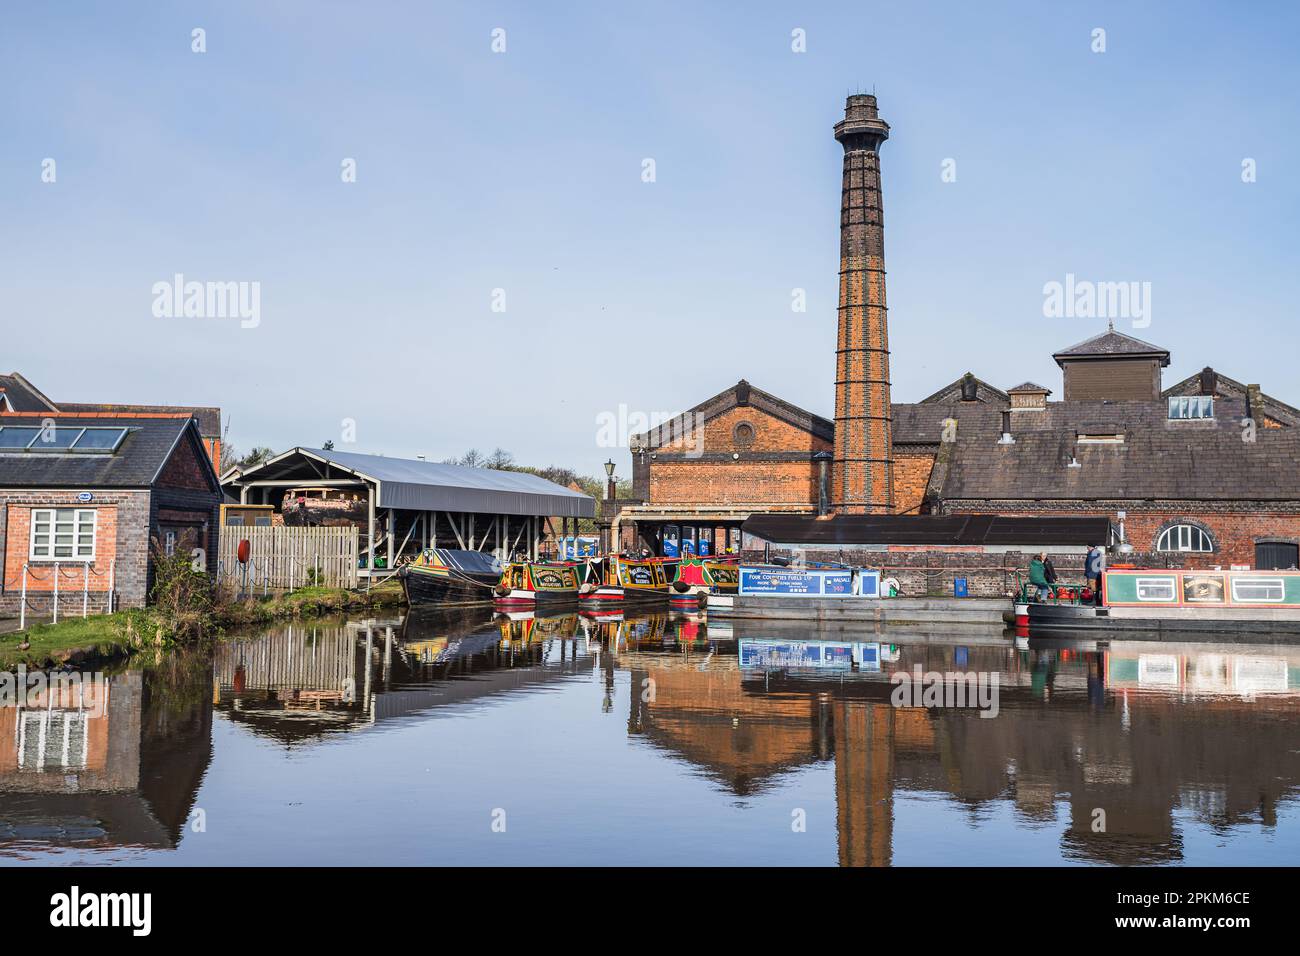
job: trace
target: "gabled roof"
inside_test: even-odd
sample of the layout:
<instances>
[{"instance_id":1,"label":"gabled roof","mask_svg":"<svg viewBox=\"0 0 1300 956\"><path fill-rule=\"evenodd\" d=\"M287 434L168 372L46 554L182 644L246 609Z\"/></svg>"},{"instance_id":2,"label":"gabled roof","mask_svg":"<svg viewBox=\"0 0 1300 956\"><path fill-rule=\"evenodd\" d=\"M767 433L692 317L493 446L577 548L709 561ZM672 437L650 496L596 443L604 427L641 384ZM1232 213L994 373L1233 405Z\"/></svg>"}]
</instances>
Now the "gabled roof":
<instances>
[{"instance_id":1,"label":"gabled roof","mask_svg":"<svg viewBox=\"0 0 1300 956\"><path fill-rule=\"evenodd\" d=\"M1216 420L1169 421L1161 416L1160 403L1128 402L1057 403L1049 406L1032 428L1013 426L1014 443L1001 444L992 436L959 429L939 494L944 500L1059 499L1123 499L1300 501L1300 431L1289 428L1259 428L1253 441L1244 441L1239 423L1245 410L1239 401L1223 399L1216 403ZM1123 442L1097 444L1077 441L1081 435L1121 434ZM1080 467L1067 467L1073 457Z\"/></svg>"},{"instance_id":2,"label":"gabled roof","mask_svg":"<svg viewBox=\"0 0 1300 956\"><path fill-rule=\"evenodd\" d=\"M227 485L241 486L254 485L260 480L301 480L305 484L328 477L331 468L349 475L376 483L378 490L377 507L422 510L442 510L454 512L565 517L595 517L594 498L529 473L300 447L295 447L258 465L226 478Z\"/></svg>"},{"instance_id":3,"label":"gabled roof","mask_svg":"<svg viewBox=\"0 0 1300 956\"><path fill-rule=\"evenodd\" d=\"M176 416L182 414L192 415L198 419L201 436L211 438L220 436L221 418L219 408L163 405L155 405L53 402L17 371L6 375L0 374L0 393L5 400L0 406L0 411L94 414L128 414Z\"/></svg>"},{"instance_id":4,"label":"gabled roof","mask_svg":"<svg viewBox=\"0 0 1300 956\"><path fill-rule=\"evenodd\" d=\"M1143 356L1158 357L1162 359L1162 366L1168 366L1170 354L1167 350L1119 332L1108 330L1053 354L1059 366L1063 359L1101 359L1115 357L1139 357Z\"/></svg>"},{"instance_id":5,"label":"gabled roof","mask_svg":"<svg viewBox=\"0 0 1300 956\"><path fill-rule=\"evenodd\" d=\"M6 375L0 374L0 392L5 398L4 410L16 412L26 412L57 411L57 407L38 389L17 372Z\"/></svg>"},{"instance_id":6,"label":"gabled roof","mask_svg":"<svg viewBox=\"0 0 1300 956\"><path fill-rule=\"evenodd\" d=\"M1247 385L1223 374L1212 368L1208 367L1163 390L1162 397L1198 395L1202 393L1202 378L1207 372L1213 378L1215 385L1214 391L1216 395L1244 400L1247 393ZM1291 426L1300 426L1300 409L1261 392L1258 397L1266 416Z\"/></svg>"},{"instance_id":7,"label":"gabled roof","mask_svg":"<svg viewBox=\"0 0 1300 956\"><path fill-rule=\"evenodd\" d=\"M44 413L37 415L0 415L0 426L39 426L52 417L56 428L114 427L127 429L127 434L113 454L90 454L43 452L0 452L0 487L21 487L58 489L145 488L153 485L189 429L195 441L197 455L211 472L211 464L203 451L196 421L184 415L137 418L114 416L99 418L85 415L65 416ZM216 488L216 475L211 474L211 483Z\"/></svg>"},{"instance_id":8,"label":"gabled roof","mask_svg":"<svg viewBox=\"0 0 1300 956\"><path fill-rule=\"evenodd\" d=\"M220 409L215 407L201 407L156 405L85 403L65 403L59 403L58 409L65 413L165 415L192 414L198 421L200 433L205 438L220 437L221 421Z\"/></svg>"},{"instance_id":9,"label":"gabled roof","mask_svg":"<svg viewBox=\"0 0 1300 956\"><path fill-rule=\"evenodd\" d=\"M980 402L1005 405L1009 404L1009 397L1007 393L976 377L969 373L976 385L976 401ZM920 404L943 403L957 402L961 400L962 385L966 377L965 375L922 400Z\"/></svg>"},{"instance_id":10,"label":"gabled roof","mask_svg":"<svg viewBox=\"0 0 1300 956\"><path fill-rule=\"evenodd\" d=\"M705 423L737 407L753 407L777 419L827 441L834 441L834 425L832 421L798 407L748 383L742 379L735 385L689 409L655 429L631 436L631 447L653 450L665 442L653 442L652 437L663 436L669 440L687 433L683 426L689 425L686 419L702 414Z\"/></svg>"},{"instance_id":11,"label":"gabled roof","mask_svg":"<svg viewBox=\"0 0 1300 956\"><path fill-rule=\"evenodd\" d=\"M1051 390L1045 387L1032 382L1026 382L1007 390L1007 394L1026 393L1036 393L1051 394Z\"/></svg>"}]
</instances>

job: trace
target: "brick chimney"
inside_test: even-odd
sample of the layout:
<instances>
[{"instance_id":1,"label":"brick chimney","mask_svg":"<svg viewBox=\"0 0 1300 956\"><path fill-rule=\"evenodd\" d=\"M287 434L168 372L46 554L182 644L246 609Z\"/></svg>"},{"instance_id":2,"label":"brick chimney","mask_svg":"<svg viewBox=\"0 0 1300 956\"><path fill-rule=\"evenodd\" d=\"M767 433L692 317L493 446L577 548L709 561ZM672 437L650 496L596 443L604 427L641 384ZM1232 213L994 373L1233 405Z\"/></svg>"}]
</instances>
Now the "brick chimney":
<instances>
[{"instance_id":1,"label":"brick chimney","mask_svg":"<svg viewBox=\"0 0 1300 956\"><path fill-rule=\"evenodd\" d=\"M831 482L831 509L838 513L891 513L893 509L891 413L879 149L889 134L889 125L878 117L876 97L859 94L847 97L844 119L834 126L834 135L844 148L841 212L841 250L836 373L835 440Z\"/></svg>"}]
</instances>

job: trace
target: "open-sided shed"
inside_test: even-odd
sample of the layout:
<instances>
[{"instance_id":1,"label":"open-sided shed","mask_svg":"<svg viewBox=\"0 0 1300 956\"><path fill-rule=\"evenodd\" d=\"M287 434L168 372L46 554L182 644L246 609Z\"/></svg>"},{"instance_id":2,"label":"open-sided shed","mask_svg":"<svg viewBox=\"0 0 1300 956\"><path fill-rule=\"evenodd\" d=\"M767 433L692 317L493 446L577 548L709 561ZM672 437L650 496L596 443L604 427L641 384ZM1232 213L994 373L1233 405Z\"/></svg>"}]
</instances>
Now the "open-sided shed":
<instances>
[{"instance_id":1,"label":"open-sided shed","mask_svg":"<svg viewBox=\"0 0 1300 956\"><path fill-rule=\"evenodd\" d=\"M436 546L493 552L503 559L521 550L536 558L543 540L559 518L561 534L576 533L578 519L595 517L595 502L589 496L528 473L301 447L295 447L256 467L224 477L225 489L244 503L281 505L286 493L302 489L338 490L352 497L363 540L363 574L372 568L375 553L385 553L388 568L405 552Z\"/></svg>"}]
</instances>

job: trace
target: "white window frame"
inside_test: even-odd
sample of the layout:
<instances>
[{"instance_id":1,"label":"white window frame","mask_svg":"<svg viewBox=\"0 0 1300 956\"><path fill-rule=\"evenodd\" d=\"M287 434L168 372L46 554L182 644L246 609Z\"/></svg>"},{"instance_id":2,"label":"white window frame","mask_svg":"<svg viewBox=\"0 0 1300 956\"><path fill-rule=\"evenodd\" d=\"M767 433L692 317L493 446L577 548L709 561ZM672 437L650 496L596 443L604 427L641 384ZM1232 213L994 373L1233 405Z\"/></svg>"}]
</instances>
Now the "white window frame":
<instances>
[{"instance_id":1,"label":"white window frame","mask_svg":"<svg viewBox=\"0 0 1300 956\"><path fill-rule=\"evenodd\" d=\"M1183 523L1168 527L1159 534L1156 544L1156 551L1160 553L1212 553L1214 549L1214 541L1211 535L1197 525ZM1194 541L1205 544L1207 547L1192 547ZM1185 538L1187 546L1182 546ZM1171 541L1174 546L1170 547Z\"/></svg>"},{"instance_id":2,"label":"white window frame","mask_svg":"<svg viewBox=\"0 0 1300 956\"><path fill-rule=\"evenodd\" d=\"M1259 604L1264 603L1283 603L1285 599L1285 580L1281 577L1268 577L1264 578L1233 578L1230 583L1233 603ZM1245 598L1239 596L1238 585L1277 587L1277 597Z\"/></svg>"},{"instance_id":3,"label":"white window frame","mask_svg":"<svg viewBox=\"0 0 1300 956\"><path fill-rule=\"evenodd\" d=\"M50 563L95 563L97 549L97 519L98 509L61 506L31 508L29 539L29 560ZM57 556L55 539L58 522L57 514L61 511L73 511L72 529L72 544L73 554L68 556ZM38 552L37 536L38 514L47 514L49 542L44 547L45 553ZM85 516L89 516L88 520L91 539L89 555L78 554Z\"/></svg>"},{"instance_id":4,"label":"white window frame","mask_svg":"<svg viewBox=\"0 0 1300 956\"><path fill-rule=\"evenodd\" d=\"M1193 396L1171 396L1168 400L1168 419L1176 421L1187 420L1209 420L1214 419L1213 396L1203 395Z\"/></svg>"},{"instance_id":5,"label":"white window frame","mask_svg":"<svg viewBox=\"0 0 1300 956\"><path fill-rule=\"evenodd\" d=\"M1178 597L1178 580L1174 577L1137 577L1135 584L1135 597L1138 602L1147 603L1177 603ZM1144 596L1143 591L1154 586L1161 588L1168 588L1168 597L1153 598Z\"/></svg>"}]
</instances>

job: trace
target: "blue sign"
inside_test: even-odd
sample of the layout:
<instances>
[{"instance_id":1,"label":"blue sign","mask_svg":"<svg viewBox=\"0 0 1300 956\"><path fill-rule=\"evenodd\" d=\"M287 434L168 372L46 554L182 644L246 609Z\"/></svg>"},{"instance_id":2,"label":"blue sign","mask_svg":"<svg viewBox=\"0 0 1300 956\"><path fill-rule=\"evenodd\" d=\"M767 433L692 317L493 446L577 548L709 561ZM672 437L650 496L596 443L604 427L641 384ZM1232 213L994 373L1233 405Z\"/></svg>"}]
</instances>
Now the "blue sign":
<instances>
[{"instance_id":1,"label":"blue sign","mask_svg":"<svg viewBox=\"0 0 1300 956\"><path fill-rule=\"evenodd\" d=\"M710 541L706 539L699 541L698 552L700 556L708 556L711 552Z\"/></svg>"},{"instance_id":2,"label":"blue sign","mask_svg":"<svg viewBox=\"0 0 1300 956\"><path fill-rule=\"evenodd\" d=\"M880 645L876 643L854 643L854 656L860 670L871 671L879 671L881 667L881 658Z\"/></svg>"},{"instance_id":3,"label":"blue sign","mask_svg":"<svg viewBox=\"0 0 1300 956\"><path fill-rule=\"evenodd\" d=\"M738 645L739 666L743 668L828 669L852 669L854 644L843 642L813 642L742 639Z\"/></svg>"},{"instance_id":4,"label":"blue sign","mask_svg":"<svg viewBox=\"0 0 1300 956\"><path fill-rule=\"evenodd\" d=\"M94 496L89 492L82 492L77 495L77 500L82 503L87 503L92 501Z\"/></svg>"},{"instance_id":5,"label":"blue sign","mask_svg":"<svg viewBox=\"0 0 1300 956\"><path fill-rule=\"evenodd\" d=\"M879 597L880 572L863 569L858 572L859 590L854 592L854 569L791 568L768 566L741 566L739 570L739 595L834 597Z\"/></svg>"},{"instance_id":6,"label":"blue sign","mask_svg":"<svg viewBox=\"0 0 1300 956\"><path fill-rule=\"evenodd\" d=\"M968 597L968 579L964 577L956 577L954 580L954 597Z\"/></svg>"},{"instance_id":7,"label":"blue sign","mask_svg":"<svg viewBox=\"0 0 1300 956\"><path fill-rule=\"evenodd\" d=\"M672 539L664 539L663 548L664 556L669 557L679 557L679 552L677 542Z\"/></svg>"}]
</instances>

